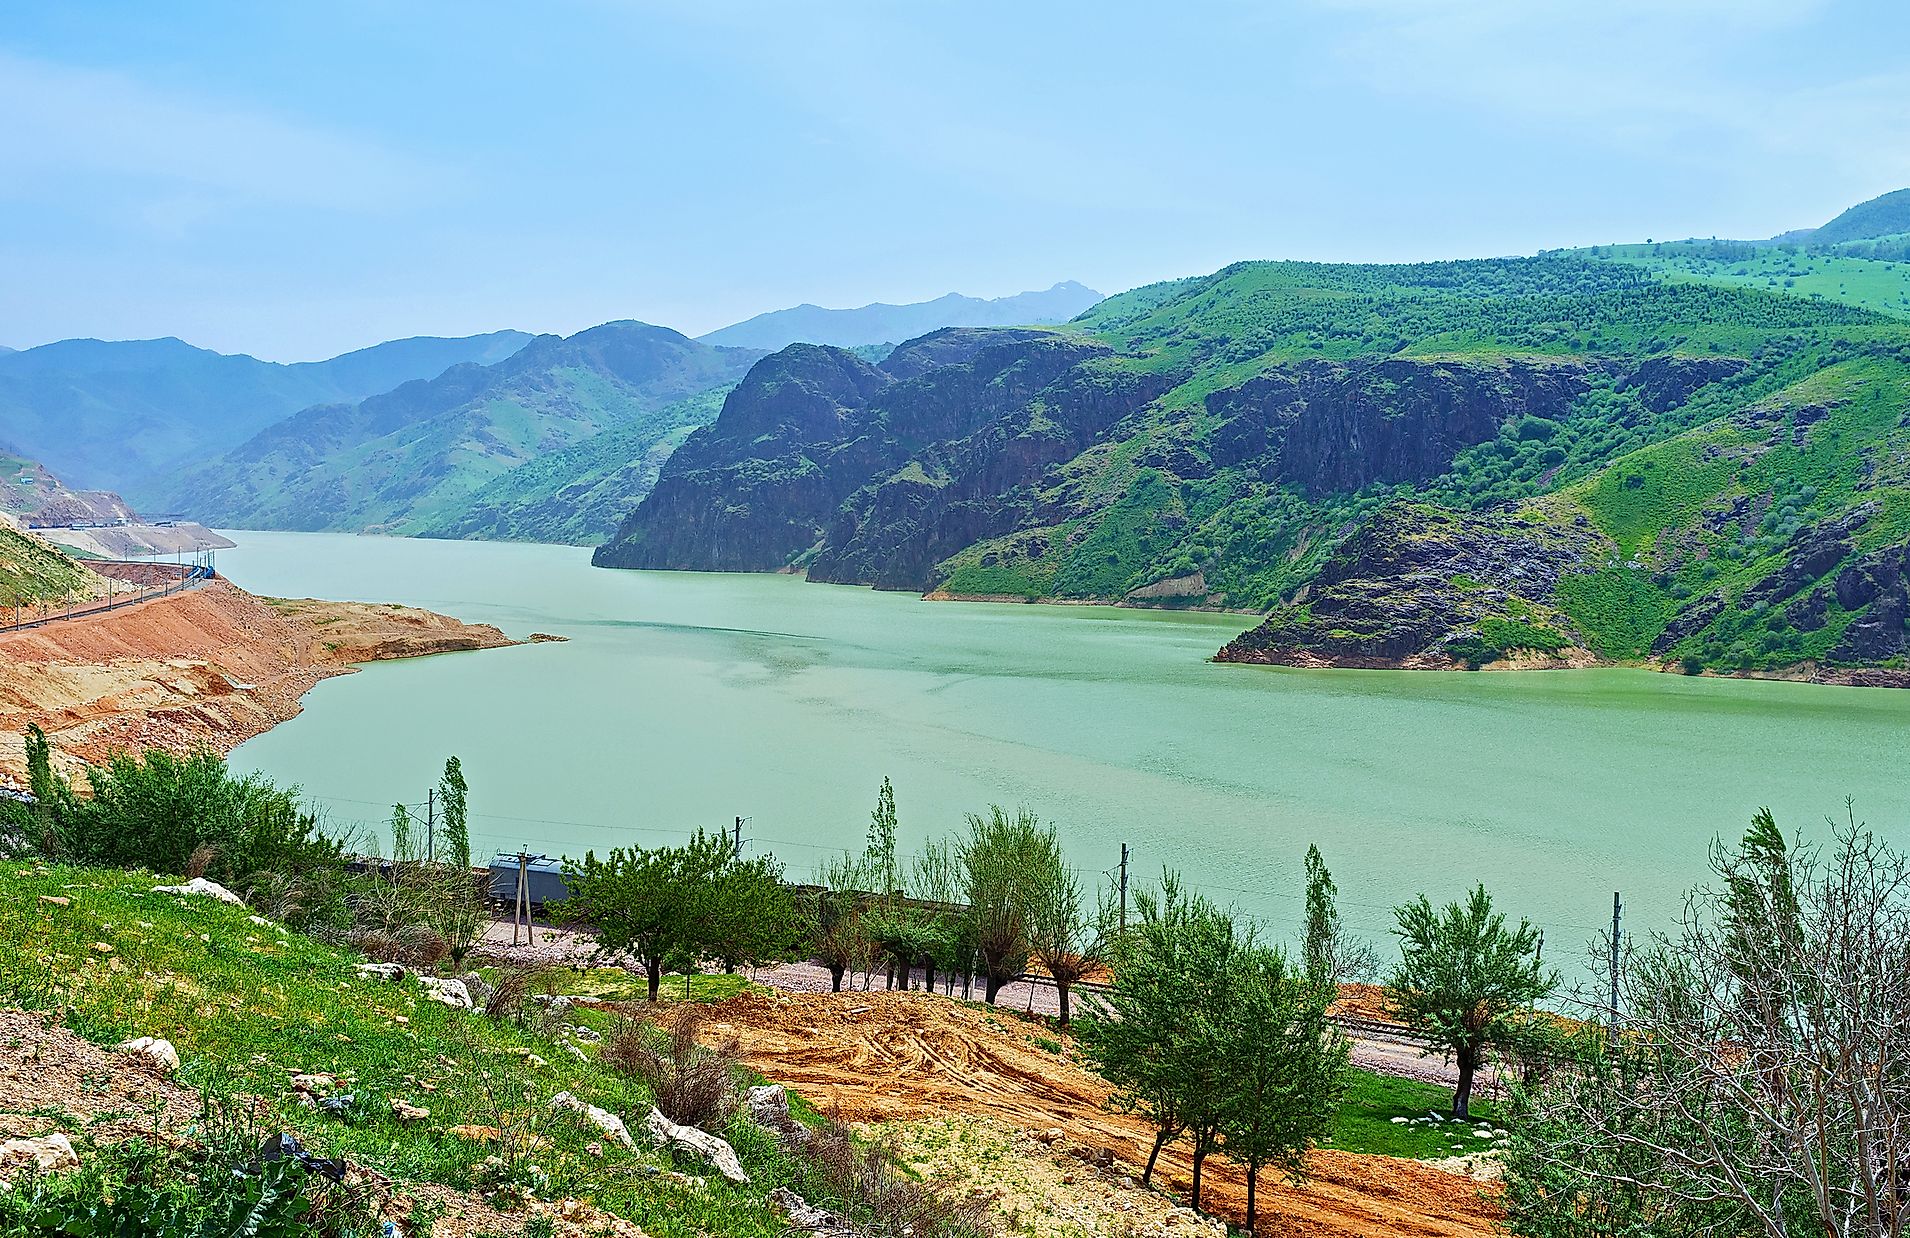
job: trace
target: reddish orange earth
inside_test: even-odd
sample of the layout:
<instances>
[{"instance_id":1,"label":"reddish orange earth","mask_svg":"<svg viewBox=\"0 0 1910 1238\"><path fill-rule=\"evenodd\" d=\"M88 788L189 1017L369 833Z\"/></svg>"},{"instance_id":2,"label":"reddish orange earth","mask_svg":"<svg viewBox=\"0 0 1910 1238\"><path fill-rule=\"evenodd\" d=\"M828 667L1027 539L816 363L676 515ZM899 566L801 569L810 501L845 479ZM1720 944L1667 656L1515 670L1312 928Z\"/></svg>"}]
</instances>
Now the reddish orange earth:
<instances>
[{"instance_id":1,"label":"reddish orange earth","mask_svg":"<svg viewBox=\"0 0 1910 1238\"><path fill-rule=\"evenodd\" d=\"M736 1039L749 1066L846 1121L891 1122L955 1114L995 1118L1027 1131L1060 1130L1070 1141L1108 1150L1138 1176L1152 1143L1152 1130L1141 1120L1106 1110L1110 1087L1071 1057L1036 1043L1043 1032L1009 1015L993 1015L919 993L767 994L750 992L711 1008L712 1033ZM1316 1150L1308 1159L1309 1181L1298 1187L1264 1174L1259 1191L1260 1233L1325 1238L1424 1235L1430 1238L1486 1238L1500 1212L1478 1182L1413 1161L1375 1155ZM1203 1208L1237 1222L1245 1218L1245 1177L1239 1169L1214 1157L1203 1171ZM1181 1195L1191 1186L1191 1160L1184 1146L1164 1151L1155 1178Z\"/></svg>"}]
</instances>

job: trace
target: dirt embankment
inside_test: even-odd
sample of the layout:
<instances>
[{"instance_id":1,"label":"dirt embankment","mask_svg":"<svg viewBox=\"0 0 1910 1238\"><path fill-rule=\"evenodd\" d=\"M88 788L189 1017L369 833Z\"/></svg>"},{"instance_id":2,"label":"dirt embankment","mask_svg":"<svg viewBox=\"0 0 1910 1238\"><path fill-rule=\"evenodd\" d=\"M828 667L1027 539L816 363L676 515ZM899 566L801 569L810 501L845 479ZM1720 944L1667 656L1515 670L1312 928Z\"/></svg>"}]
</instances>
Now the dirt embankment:
<instances>
[{"instance_id":1,"label":"dirt embankment","mask_svg":"<svg viewBox=\"0 0 1910 1238\"><path fill-rule=\"evenodd\" d=\"M1108 1112L1109 1086L1020 1022L915 994L883 993L792 995L748 993L711 1008L713 1034L735 1036L749 1065L772 1080L791 1086L822 1109L849 1121L892 1123L959 1114L988 1119L1101 1153L1137 1179L1152 1143L1152 1130L1138 1118ZM1317 1150L1308 1157L1309 1180L1302 1186L1285 1185L1268 1173L1261 1183L1261 1232L1325 1238L1376 1238L1407 1233L1428 1238L1481 1238L1492 1233L1499 1209L1476 1181L1420 1163L1383 1156ZM1239 1169L1214 1157L1204 1173L1204 1203L1210 1211L1238 1222L1244 1217L1245 1181ZM1184 1143L1164 1152L1156 1177L1171 1190L1185 1193L1191 1181L1191 1163Z\"/></svg>"},{"instance_id":2,"label":"dirt embankment","mask_svg":"<svg viewBox=\"0 0 1910 1238\"><path fill-rule=\"evenodd\" d=\"M222 580L203 587L116 611L0 635L0 782L20 785L24 775L23 737L29 723L47 731L61 764L69 770L123 748L161 747L182 752L203 745L224 752L298 713L303 694L324 678L353 671L355 663L514 644L501 631L405 606L259 599Z\"/></svg>"}]
</instances>

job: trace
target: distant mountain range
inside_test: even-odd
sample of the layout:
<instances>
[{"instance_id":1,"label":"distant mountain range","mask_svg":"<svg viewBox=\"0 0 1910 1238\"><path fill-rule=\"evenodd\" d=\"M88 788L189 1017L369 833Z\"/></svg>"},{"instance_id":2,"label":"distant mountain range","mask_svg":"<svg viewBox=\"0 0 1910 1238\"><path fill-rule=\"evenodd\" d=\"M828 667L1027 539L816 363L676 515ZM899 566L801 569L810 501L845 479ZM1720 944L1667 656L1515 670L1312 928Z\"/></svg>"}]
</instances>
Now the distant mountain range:
<instances>
[{"instance_id":1,"label":"distant mountain range","mask_svg":"<svg viewBox=\"0 0 1910 1238\"><path fill-rule=\"evenodd\" d=\"M532 337L520 332L508 331L460 339L421 338L394 341L316 363L280 364L200 349L173 338L137 341L69 340L0 355L0 442L79 485L150 491L148 480L182 464L231 447L284 416L318 402L359 400L412 379L431 377L458 363L491 363L509 356Z\"/></svg>"},{"instance_id":2,"label":"distant mountain range","mask_svg":"<svg viewBox=\"0 0 1910 1238\"><path fill-rule=\"evenodd\" d=\"M878 303L852 309L827 309L808 304L763 314L701 336L702 342L774 351L794 343L825 344L845 348L899 343L945 327L1056 324L1072 319L1103 299L1103 295L1071 280L1040 290L994 299L980 299L952 293L930 301L901 305Z\"/></svg>"},{"instance_id":3,"label":"distant mountain range","mask_svg":"<svg viewBox=\"0 0 1910 1238\"><path fill-rule=\"evenodd\" d=\"M540 336L495 365L466 363L361 401L316 405L269 426L231 450L180 473L157 489L157 501L219 527L360 531L449 536L525 537L534 535L513 513L538 510L542 489L534 482L501 496L492 488L501 478L613 430L630 458L639 458L694 417L711 415L689 398L734 382L762 355L759 351L709 346L662 327L618 321L566 337ZM578 479L532 470L555 492ZM622 508L598 517L598 525L615 525Z\"/></svg>"}]
</instances>

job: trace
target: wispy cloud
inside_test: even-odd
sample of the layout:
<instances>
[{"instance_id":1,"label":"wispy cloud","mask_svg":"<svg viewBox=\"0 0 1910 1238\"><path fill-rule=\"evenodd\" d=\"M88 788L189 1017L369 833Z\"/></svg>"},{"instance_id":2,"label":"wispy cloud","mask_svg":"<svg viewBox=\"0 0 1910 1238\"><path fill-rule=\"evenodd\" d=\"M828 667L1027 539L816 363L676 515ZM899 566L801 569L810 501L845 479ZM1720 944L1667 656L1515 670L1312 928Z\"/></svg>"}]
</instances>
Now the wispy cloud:
<instances>
[{"instance_id":1,"label":"wispy cloud","mask_svg":"<svg viewBox=\"0 0 1910 1238\"><path fill-rule=\"evenodd\" d=\"M1775 168L1809 166L1822 181L1895 182L1910 174L1910 72L1864 73L1848 60L1822 66L1786 54L1787 40L1804 42L1816 23L1839 20L1823 0L1604 0L1592 7L1574 0L1310 0L1312 8L1336 24L1335 67L1382 91L1469 105L1558 130L1560 137L1666 157L1732 177L1769 177Z\"/></svg>"},{"instance_id":2,"label":"wispy cloud","mask_svg":"<svg viewBox=\"0 0 1910 1238\"><path fill-rule=\"evenodd\" d=\"M126 74L0 53L0 197L73 201L76 185L114 185L128 221L165 233L195 226L233 210L264 204L372 213L415 203L445 188L446 174L352 135L236 105L158 88Z\"/></svg>"}]
</instances>

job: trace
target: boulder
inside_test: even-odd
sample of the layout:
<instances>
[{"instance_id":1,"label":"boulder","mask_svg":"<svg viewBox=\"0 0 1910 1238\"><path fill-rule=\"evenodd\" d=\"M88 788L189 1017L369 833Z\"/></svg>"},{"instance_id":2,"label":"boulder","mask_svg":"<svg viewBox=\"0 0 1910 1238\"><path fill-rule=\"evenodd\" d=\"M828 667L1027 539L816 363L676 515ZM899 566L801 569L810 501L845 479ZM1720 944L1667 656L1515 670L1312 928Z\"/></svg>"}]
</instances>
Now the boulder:
<instances>
[{"instance_id":1,"label":"boulder","mask_svg":"<svg viewBox=\"0 0 1910 1238\"><path fill-rule=\"evenodd\" d=\"M412 1123L422 1121L429 1118L431 1112L428 1108L416 1105L398 1097L392 1097L389 1102L392 1115L401 1123Z\"/></svg>"},{"instance_id":2,"label":"boulder","mask_svg":"<svg viewBox=\"0 0 1910 1238\"><path fill-rule=\"evenodd\" d=\"M578 1114L600 1130L613 1141L625 1147L634 1149L635 1143L622 1119L565 1091L554 1096L549 1103L552 1108L565 1109Z\"/></svg>"},{"instance_id":3,"label":"boulder","mask_svg":"<svg viewBox=\"0 0 1910 1238\"><path fill-rule=\"evenodd\" d=\"M441 979L432 977L418 976L419 982L426 991L427 999L461 1010L474 1010L474 1003L464 981L455 979Z\"/></svg>"},{"instance_id":4,"label":"boulder","mask_svg":"<svg viewBox=\"0 0 1910 1238\"><path fill-rule=\"evenodd\" d=\"M355 965L354 971L359 977L395 982L403 978L408 973L402 965L394 963L367 962Z\"/></svg>"},{"instance_id":5,"label":"boulder","mask_svg":"<svg viewBox=\"0 0 1910 1238\"><path fill-rule=\"evenodd\" d=\"M855 1232L845 1218L814 1206L786 1187L778 1187L768 1195L767 1201L773 1209L785 1218L791 1230L823 1235L829 1238L854 1238Z\"/></svg>"},{"instance_id":6,"label":"boulder","mask_svg":"<svg viewBox=\"0 0 1910 1238\"><path fill-rule=\"evenodd\" d=\"M693 1153L705 1160L728 1180L739 1185L748 1183L749 1179L732 1147L727 1141L695 1127L682 1126L672 1122L654 1106L645 1121L646 1129L654 1141L661 1145L680 1147Z\"/></svg>"},{"instance_id":7,"label":"boulder","mask_svg":"<svg viewBox=\"0 0 1910 1238\"><path fill-rule=\"evenodd\" d=\"M204 897L232 905L244 906L243 900L230 890L215 882L199 877L179 885L154 887L152 892L183 897Z\"/></svg>"},{"instance_id":8,"label":"boulder","mask_svg":"<svg viewBox=\"0 0 1910 1238\"><path fill-rule=\"evenodd\" d=\"M0 1186L6 1186L19 1171L27 1170L43 1173L56 1173L77 1168L80 1161L67 1135L59 1132L36 1138L17 1138L0 1141Z\"/></svg>"},{"instance_id":9,"label":"boulder","mask_svg":"<svg viewBox=\"0 0 1910 1238\"><path fill-rule=\"evenodd\" d=\"M117 1050L141 1057L165 1074L176 1073L180 1068L181 1062L174 1046L166 1039L146 1036L128 1040L117 1046Z\"/></svg>"},{"instance_id":10,"label":"boulder","mask_svg":"<svg viewBox=\"0 0 1910 1238\"><path fill-rule=\"evenodd\" d=\"M758 1125L782 1138L785 1142L797 1144L807 1143L811 1132L791 1116L786 1092L782 1085L751 1086L746 1092L746 1106L751 1119Z\"/></svg>"}]
</instances>

